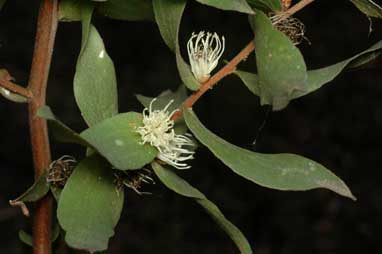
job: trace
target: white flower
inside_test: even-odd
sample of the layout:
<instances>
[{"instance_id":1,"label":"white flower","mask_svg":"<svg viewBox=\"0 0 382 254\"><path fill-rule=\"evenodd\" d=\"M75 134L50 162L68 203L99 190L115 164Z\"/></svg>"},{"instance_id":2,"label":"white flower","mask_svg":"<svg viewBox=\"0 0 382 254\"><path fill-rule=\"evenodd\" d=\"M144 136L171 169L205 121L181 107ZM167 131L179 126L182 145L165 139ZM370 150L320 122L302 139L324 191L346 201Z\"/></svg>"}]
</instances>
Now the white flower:
<instances>
[{"instance_id":1,"label":"white flower","mask_svg":"<svg viewBox=\"0 0 382 254\"><path fill-rule=\"evenodd\" d=\"M137 132L141 135L142 140L142 144L148 143L158 149L159 152L157 158L166 163L179 169L186 169L191 167L184 162L185 161L193 158L194 152L186 148L194 145L191 139L184 135L176 135L173 128L174 126L174 122L171 118L178 109L170 113L167 110L173 101L172 99L163 110L152 110L152 104L157 99L153 99L150 103L150 107L143 110L143 126L137 128Z\"/></svg>"},{"instance_id":2,"label":"white flower","mask_svg":"<svg viewBox=\"0 0 382 254\"><path fill-rule=\"evenodd\" d=\"M225 40L224 36L220 39L216 33L212 34L208 32L206 35L204 31L202 31L197 34L193 33L187 44L187 47L191 69L194 75L198 82L203 83L207 81L210 77L211 71L217 66L218 62L224 51L225 47Z\"/></svg>"}]
</instances>

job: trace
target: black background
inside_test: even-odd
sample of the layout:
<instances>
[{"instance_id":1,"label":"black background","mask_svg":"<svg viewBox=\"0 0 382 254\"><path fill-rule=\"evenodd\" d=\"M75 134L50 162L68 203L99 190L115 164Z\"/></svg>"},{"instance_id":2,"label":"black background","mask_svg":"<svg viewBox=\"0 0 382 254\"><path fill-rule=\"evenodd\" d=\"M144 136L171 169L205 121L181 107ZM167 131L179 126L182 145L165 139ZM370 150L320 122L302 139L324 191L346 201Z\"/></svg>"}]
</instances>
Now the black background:
<instances>
[{"instance_id":1,"label":"black background","mask_svg":"<svg viewBox=\"0 0 382 254\"><path fill-rule=\"evenodd\" d=\"M345 253L382 253L380 230L382 226L382 191L380 186L382 141L382 73L381 62L377 62L365 69L344 73L318 91L292 102L285 110L270 113L266 118L267 107L260 107L258 98L253 96L234 75L225 79L193 107L206 126L221 137L240 146L262 152L287 152L301 154L327 166L347 183L359 201L354 202L326 190L314 190L306 192L282 192L260 187L236 175L221 163L205 148L199 147L192 169L182 174L221 208L228 218L238 226L248 238L256 254L285 253L320 253L324 254ZM230 240L195 203L174 194L158 184L149 188L153 195L141 196L127 189L124 211L114 237L111 241L109 253L238 253ZM165 89L175 89L180 83L173 55L163 42L155 24L150 22L124 22L96 17L94 22L105 42L108 52L115 63L118 81L120 112L143 110L133 95L138 93L153 97ZM30 253L31 249L20 242L17 235L19 229L30 231L30 220L23 217L18 209L9 207L8 200L20 194L32 183L33 175L26 105L12 103L0 98L0 226L0 253ZM309 68L316 68L335 63L359 52L381 39L381 21L373 20L374 31L369 35L369 20L347 0L318 0L296 15L305 23L311 45L305 42L300 46ZM0 64L14 76L19 84L26 84L32 56L35 27L39 1L12 0L7 3L0 14ZM86 127L73 98L72 83L76 59L79 51L81 30L79 23L61 23L58 31L48 90L48 103L59 118L78 132ZM232 12L225 12L189 1L181 27L181 43L183 47L192 31L206 30L215 31L226 37L226 51L223 58L229 60L252 38L246 16ZM67 153L81 158L84 152L79 147L52 142L53 159ZM240 65L243 70L254 71L254 55ZM259 128L265 119L265 128L259 134ZM257 136L256 146L251 145Z\"/></svg>"}]
</instances>

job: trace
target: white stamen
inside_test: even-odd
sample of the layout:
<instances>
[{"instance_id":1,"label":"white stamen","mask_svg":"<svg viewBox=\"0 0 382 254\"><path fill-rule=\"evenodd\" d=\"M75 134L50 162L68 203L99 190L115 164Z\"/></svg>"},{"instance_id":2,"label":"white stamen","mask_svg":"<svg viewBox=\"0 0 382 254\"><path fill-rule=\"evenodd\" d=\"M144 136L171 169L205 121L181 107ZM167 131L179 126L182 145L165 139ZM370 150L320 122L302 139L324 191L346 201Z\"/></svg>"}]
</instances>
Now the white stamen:
<instances>
[{"instance_id":1,"label":"white stamen","mask_svg":"<svg viewBox=\"0 0 382 254\"><path fill-rule=\"evenodd\" d=\"M186 169L191 167L183 161L193 159L194 151L187 150L187 146L194 146L194 143L185 135L181 135L175 134L173 127L174 127L174 122L171 118L177 110L175 110L170 113L167 111L169 107L173 102L172 99L163 110L153 110L152 105L156 99L153 99L150 103L149 107L143 110L143 126L137 128L137 132L141 135L142 140L142 144L148 143L157 148L159 152L157 158L166 163L179 169Z\"/></svg>"},{"instance_id":2,"label":"white stamen","mask_svg":"<svg viewBox=\"0 0 382 254\"><path fill-rule=\"evenodd\" d=\"M197 80L201 83L205 82L210 78L210 74L217 65L219 60L223 53L225 48L225 40L224 36L220 39L216 33L212 34L208 32L206 35L204 31L202 31L197 34L193 33L187 44L187 49L192 72Z\"/></svg>"}]
</instances>

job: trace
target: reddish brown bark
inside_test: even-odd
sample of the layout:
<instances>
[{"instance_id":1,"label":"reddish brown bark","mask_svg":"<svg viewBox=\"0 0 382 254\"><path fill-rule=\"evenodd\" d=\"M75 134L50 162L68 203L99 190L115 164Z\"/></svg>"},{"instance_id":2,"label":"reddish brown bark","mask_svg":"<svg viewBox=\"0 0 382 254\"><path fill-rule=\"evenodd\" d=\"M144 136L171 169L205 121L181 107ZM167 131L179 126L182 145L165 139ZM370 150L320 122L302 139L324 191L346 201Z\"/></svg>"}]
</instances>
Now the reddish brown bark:
<instances>
[{"instance_id":1,"label":"reddish brown bark","mask_svg":"<svg viewBox=\"0 0 382 254\"><path fill-rule=\"evenodd\" d=\"M36 113L39 108L45 104L47 83L54 44L55 36L58 22L57 17L57 12L58 4L57 0L42 0L41 6L39 11L34 51L30 75L28 88L31 92L33 96L29 104L29 120L33 158L36 179L45 170L47 169L51 161L50 149L48 135L47 124L44 119L36 117ZM47 196L39 201L34 215L33 232L33 236L34 254L51 254L51 226L52 200L51 196Z\"/></svg>"}]
</instances>

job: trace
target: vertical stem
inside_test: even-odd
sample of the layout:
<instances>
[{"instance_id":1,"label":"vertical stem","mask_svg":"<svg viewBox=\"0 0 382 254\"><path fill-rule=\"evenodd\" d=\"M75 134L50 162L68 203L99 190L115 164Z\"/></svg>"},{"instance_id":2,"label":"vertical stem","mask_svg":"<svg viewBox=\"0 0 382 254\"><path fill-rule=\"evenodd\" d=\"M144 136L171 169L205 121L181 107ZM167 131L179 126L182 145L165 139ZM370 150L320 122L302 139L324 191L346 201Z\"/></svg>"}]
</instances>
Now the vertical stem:
<instances>
[{"instance_id":1,"label":"vertical stem","mask_svg":"<svg viewBox=\"0 0 382 254\"><path fill-rule=\"evenodd\" d=\"M57 12L58 5L57 0L42 0L39 12L38 18L34 52L33 56L28 88L32 91L33 96L29 104L29 120L32 149L35 173L36 179L49 166L51 159L47 125L44 119L36 117L36 113L39 108L45 104L47 83L54 43L58 20L57 19ZM51 220L52 200L51 196L47 196L38 202L34 217L33 228L33 238L34 254L51 254Z\"/></svg>"}]
</instances>

